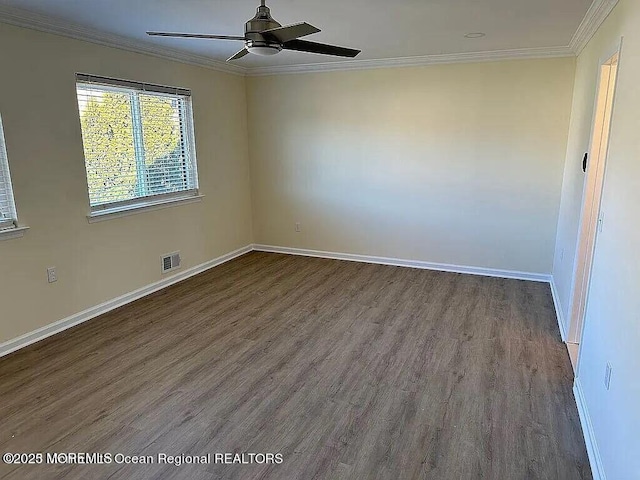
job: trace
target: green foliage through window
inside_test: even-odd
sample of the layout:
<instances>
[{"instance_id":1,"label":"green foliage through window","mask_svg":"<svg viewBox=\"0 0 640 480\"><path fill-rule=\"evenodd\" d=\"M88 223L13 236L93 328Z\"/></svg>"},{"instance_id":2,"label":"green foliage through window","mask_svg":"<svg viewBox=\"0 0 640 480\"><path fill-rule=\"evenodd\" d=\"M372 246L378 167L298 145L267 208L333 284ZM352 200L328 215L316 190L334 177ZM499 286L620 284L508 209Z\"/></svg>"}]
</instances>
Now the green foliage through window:
<instances>
[{"instance_id":1,"label":"green foliage through window","mask_svg":"<svg viewBox=\"0 0 640 480\"><path fill-rule=\"evenodd\" d=\"M117 203L169 193L196 190L195 164L190 143L190 99L186 96L149 93L132 89L91 84L78 83L77 90L90 201L92 207Z\"/></svg>"}]
</instances>

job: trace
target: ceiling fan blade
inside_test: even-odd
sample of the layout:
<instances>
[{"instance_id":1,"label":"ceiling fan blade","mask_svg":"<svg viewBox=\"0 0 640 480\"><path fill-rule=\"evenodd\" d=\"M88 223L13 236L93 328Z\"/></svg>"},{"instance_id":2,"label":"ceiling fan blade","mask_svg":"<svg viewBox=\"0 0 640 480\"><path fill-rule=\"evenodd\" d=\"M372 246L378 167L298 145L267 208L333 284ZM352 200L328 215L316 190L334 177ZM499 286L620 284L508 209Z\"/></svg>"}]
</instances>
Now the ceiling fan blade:
<instances>
[{"instance_id":1,"label":"ceiling fan blade","mask_svg":"<svg viewBox=\"0 0 640 480\"><path fill-rule=\"evenodd\" d=\"M228 62L236 60L245 56L249 54L249 51L245 48L244 48L238 52L234 55L226 60Z\"/></svg>"},{"instance_id":2,"label":"ceiling fan blade","mask_svg":"<svg viewBox=\"0 0 640 480\"><path fill-rule=\"evenodd\" d=\"M268 38L272 38L282 43L284 43L301 37L320 32L321 30L305 22L294 24L276 28L265 30L259 33Z\"/></svg>"},{"instance_id":3,"label":"ceiling fan blade","mask_svg":"<svg viewBox=\"0 0 640 480\"><path fill-rule=\"evenodd\" d=\"M291 40L283 44L283 49L320 54L354 58L357 55L362 52L359 50L336 46L301 40Z\"/></svg>"},{"instance_id":4,"label":"ceiling fan blade","mask_svg":"<svg viewBox=\"0 0 640 480\"><path fill-rule=\"evenodd\" d=\"M150 31L145 33L150 36L172 37L181 38L193 38L210 39L233 40L240 40L244 41L245 37L238 36L216 35L202 34L178 33L168 32L154 32Z\"/></svg>"}]
</instances>

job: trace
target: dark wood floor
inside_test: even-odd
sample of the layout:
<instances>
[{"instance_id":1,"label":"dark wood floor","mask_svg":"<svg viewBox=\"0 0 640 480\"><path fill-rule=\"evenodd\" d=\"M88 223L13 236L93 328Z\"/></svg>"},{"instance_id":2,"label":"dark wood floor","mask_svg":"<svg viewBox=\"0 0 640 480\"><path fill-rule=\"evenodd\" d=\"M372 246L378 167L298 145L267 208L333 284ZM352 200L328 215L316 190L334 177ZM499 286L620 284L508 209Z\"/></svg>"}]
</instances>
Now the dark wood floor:
<instances>
[{"instance_id":1,"label":"dark wood floor","mask_svg":"<svg viewBox=\"0 0 640 480\"><path fill-rule=\"evenodd\" d=\"M0 452L102 452L155 455L159 453L200 455L217 452L282 452L282 465L219 465L178 467L163 465L0 466L0 477L22 479L214 479L477 479L589 479L591 475L572 392L572 371L567 352L560 340L549 289L547 284L254 252L0 360Z\"/></svg>"}]
</instances>

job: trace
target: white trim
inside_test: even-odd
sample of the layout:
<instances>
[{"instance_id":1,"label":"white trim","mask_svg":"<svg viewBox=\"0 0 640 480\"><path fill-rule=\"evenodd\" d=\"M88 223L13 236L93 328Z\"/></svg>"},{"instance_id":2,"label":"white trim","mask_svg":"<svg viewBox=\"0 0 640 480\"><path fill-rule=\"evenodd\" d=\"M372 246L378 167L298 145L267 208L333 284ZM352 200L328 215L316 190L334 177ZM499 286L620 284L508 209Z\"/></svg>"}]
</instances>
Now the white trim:
<instances>
[{"instance_id":1,"label":"white trim","mask_svg":"<svg viewBox=\"0 0 640 480\"><path fill-rule=\"evenodd\" d=\"M89 223L95 223L113 219L166 208L200 202L205 195L195 195L181 198L172 198L154 201L141 202L116 208L110 209L98 210L91 213L87 217Z\"/></svg>"},{"instance_id":2,"label":"white trim","mask_svg":"<svg viewBox=\"0 0 640 480\"><path fill-rule=\"evenodd\" d=\"M553 278L550 274L533 273L465 266L461 266L395 258L371 256L256 244L251 244L212 260L98 305L8 341L0 345L0 357L4 356L77 325L182 281L252 251L257 251L314 257L406 267L466 274L550 283L561 333L564 341L565 336L559 299ZM606 478L592 425L582 390L579 378L575 378L573 390L594 480L606 480Z\"/></svg>"},{"instance_id":3,"label":"white trim","mask_svg":"<svg viewBox=\"0 0 640 480\"><path fill-rule=\"evenodd\" d=\"M555 280L553 276L551 276L550 283L553 301L556 313L557 320L562 340L565 343L567 343L567 335L564 316L561 303L559 294L556 287Z\"/></svg>"},{"instance_id":4,"label":"white trim","mask_svg":"<svg viewBox=\"0 0 640 480\"><path fill-rule=\"evenodd\" d=\"M477 267L435 263L431 262L384 257L303 249L297 248L275 246L256 244L252 247L256 251L314 257L349 261L406 267L431 270L475 275L542 282L550 282L551 277L549 274L524 272Z\"/></svg>"},{"instance_id":5,"label":"white trim","mask_svg":"<svg viewBox=\"0 0 640 480\"><path fill-rule=\"evenodd\" d=\"M584 395L579 378L576 378L573 387L573 391L578 411L589 460L594 480L606 480L604 468L597 443L595 434Z\"/></svg>"},{"instance_id":6,"label":"white trim","mask_svg":"<svg viewBox=\"0 0 640 480\"><path fill-rule=\"evenodd\" d=\"M467 63L521 59L568 57L579 55L601 25L620 0L594 0L568 46L545 47L421 56L363 60L353 60L313 64L272 66L248 68L213 59L208 57L156 45L152 43L98 31L67 21L8 6L0 6L0 22L106 46L149 55L207 68L231 74L256 76L311 72L357 70L396 67L422 66L438 64Z\"/></svg>"},{"instance_id":7,"label":"white trim","mask_svg":"<svg viewBox=\"0 0 640 480\"><path fill-rule=\"evenodd\" d=\"M212 260L113 299L8 341L0 345L0 357L10 353L110 311L193 276L252 251L257 251L333 259L431 270L494 277L540 282L551 282L550 274L533 273L465 266L442 264L422 261L332 252L255 244L251 244Z\"/></svg>"},{"instance_id":8,"label":"white trim","mask_svg":"<svg viewBox=\"0 0 640 480\"><path fill-rule=\"evenodd\" d=\"M532 48L447 54L408 57L343 61L296 65L283 65L251 68L247 69L247 76L260 76L299 73L360 70L400 67L411 67L443 64L472 63L510 60L571 57L575 56L572 50L568 47L550 47L546 48Z\"/></svg>"},{"instance_id":9,"label":"white trim","mask_svg":"<svg viewBox=\"0 0 640 480\"><path fill-rule=\"evenodd\" d=\"M252 251L252 245L246 246L184 271L100 304L56 322L50 324L16 338L0 344L0 357L1 357L65 330L141 298L210 269Z\"/></svg>"},{"instance_id":10,"label":"white trim","mask_svg":"<svg viewBox=\"0 0 640 480\"><path fill-rule=\"evenodd\" d=\"M152 43L98 31L81 25L18 8L2 5L0 9L0 23L5 23L21 27L89 42L96 44L143 54L207 68L231 74L242 75L246 74L246 68L203 56L156 45Z\"/></svg>"},{"instance_id":11,"label":"white trim","mask_svg":"<svg viewBox=\"0 0 640 480\"><path fill-rule=\"evenodd\" d=\"M562 322L562 313L553 278L550 274L525 272L477 267L436 263L423 261L364 255L323 251L256 244L251 244L210 261L184 271L101 304L8 341L0 345L0 357L103 314L219 265L251 251L258 251L368 263L474 275L550 283L562 338L565 340L565 334ZM22 227L23 231L28 228Z\"/></svg>"},{"instance_id":12,"label":"white trim","mask_svg":"<svg viewBox=\"0 0 640 480\"><path fill-rule=\"evenodd\" d=\"M467 63L522 59L570 57L578 55L616 5L619 0L594 0L568 46L528 48L407 57L361 60L355 60L299 65L285 65L249 68L213 59L209 57L160 46L152 43L94 30L78 24L28 11L20 8L0 6L0 22L106 46L167 59L232 74L253 76L274 75L290 73L357 70L398 67L423 66L438 64Z\"/></svg>"},{"instance_id":13,"label":"white trim","mask_svg":"<svg viewBox=\"0 0 640 480\"><path fill-rule=\"evenodd\" d=\"M8 240L23 237L26 232L30 228L26 226L19 227L1 230L0 231L0 241Z\"/></svg>"},{"instance_id":14,"label":"white trim","mask_svg":"<svg viewBox=\"0 0 640 480\"><path fill-rule=\"evenodd\" d=\"M329 71L358 70L380 68L418 66L453 63L462 63L522 59L569 57L574 56L573 51L567 46L488 51L407 57L363 60L354 60L312 64L271 66L249 68L216 60L203 56L163 47L147 42L134 40L121 36L96 31L80 25L13 7L0 6L0 22L44 32L59 35L110 47L141 53L233 74L255 76L310 72Z\"/></svg>"},{"instance_id":15,"label":"white trim","mask_svg":"<svg viewBox=\"0 0 640 480\"><path fill-rule=\"evenodd\" d=\"M582 318L575 312L576 308L575 300L577 283L577 276L580 264L580 250L582 227L585 220L585 201L589 176L587 171L584 175L580 207L579 228L575 243L568 314L567 335L567 341L580 344L587 307L585 303L582 313ZM589 155L588 170L592 163L593 155L593 143L595 135L599 99L603 68L613 56L618 55L618 73L615 80L613 101L611 107L609 127L609 133L612 128L617 95L615 94L620 76L620 68L622 61L622 49L624 41L623 36L607 49L605 54L600 57L597 69L597 86L592 109L592 117L589 138ZM606 169L610 145L608 145L605 153L603 178L600 187L604 191L606 177ZM595 234L595 239L592 249L589 253L592 263L595 255L597 236L597 228ZM603 213L601 202L598 206L599 216ZM585 302L588 301L588 285L585 294ZM590 271L587 276L590 282Z\"/></svg>"},{"instance_id":16,"label":"white trim","mask_svg":"<svg viewBox=\"0 0 640 480\"><path fill-rule=\"evenodd\" d=\"M617 4L619 0L594 0L578 28L570 41L569 48L573 51L575 55L579 55Z\"/></svg>"}]
</instances>

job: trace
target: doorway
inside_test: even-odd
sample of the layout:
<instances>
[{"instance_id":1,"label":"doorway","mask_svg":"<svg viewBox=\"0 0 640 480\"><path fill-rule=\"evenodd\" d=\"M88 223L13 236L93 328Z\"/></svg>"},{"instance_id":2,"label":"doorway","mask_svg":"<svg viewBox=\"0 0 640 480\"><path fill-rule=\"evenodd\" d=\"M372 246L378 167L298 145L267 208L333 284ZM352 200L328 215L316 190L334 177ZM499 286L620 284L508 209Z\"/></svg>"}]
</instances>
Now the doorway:
<instances>
[{"instance_id":1,"label":"doorway","mask_svg":"<svg viewBox=\"0 0 640 480\"><path fill-rule=\"evenodd\" d=\"M601 64L590 150L585 158L583 165L586 174L580 227L576 255L570 326L567 345L574 370L576 370L579 357L579 345L582 334L590 276L597 234L601 228L603 220L603 213L600 208L609 142L620 50Z\"/></svg>"}]
</instances>

